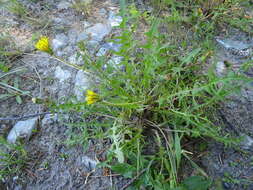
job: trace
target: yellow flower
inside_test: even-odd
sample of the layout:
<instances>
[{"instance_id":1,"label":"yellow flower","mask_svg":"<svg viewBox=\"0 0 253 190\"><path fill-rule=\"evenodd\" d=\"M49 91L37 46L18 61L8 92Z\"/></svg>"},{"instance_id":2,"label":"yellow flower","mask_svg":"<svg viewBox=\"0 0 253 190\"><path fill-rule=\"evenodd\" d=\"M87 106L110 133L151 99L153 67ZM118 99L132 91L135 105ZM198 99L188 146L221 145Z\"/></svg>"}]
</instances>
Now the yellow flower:
<instances>
[{"instance_id":1,"label":"yellow flower","mask_svg":"<svg viewBox=\"0 0 253 190\"><path fill-rule=\"evenodd\" d=\"M42 36L39 40L35 45L36 49L37 49L44 52L48 53L52 55L53 53L52 49L51 49L49 41L49 38L45 36Z\"/></svg>"},{"instance_id":2,"label":"yellow flower","mask_svg":"<svg viewBox=\"0 0 253 190\"><path fill-rule=\"evenodd\" d=\"M92 104L98 101L99 99L99 95L96 93L90 90L87 90L86 95L86 101L88 105Z\"/></svg>"}]
</instances>

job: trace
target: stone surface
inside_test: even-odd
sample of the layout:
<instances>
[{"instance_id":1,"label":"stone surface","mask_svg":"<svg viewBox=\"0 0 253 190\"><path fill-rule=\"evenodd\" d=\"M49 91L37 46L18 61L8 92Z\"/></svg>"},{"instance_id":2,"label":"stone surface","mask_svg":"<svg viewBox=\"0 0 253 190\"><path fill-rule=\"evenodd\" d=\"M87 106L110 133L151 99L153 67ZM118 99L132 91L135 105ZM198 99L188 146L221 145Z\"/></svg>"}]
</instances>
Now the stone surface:
<instances>
[{"instance_id":1,"label":"stone surface","mask_svg":"<svg viewBox=\"0 0 253 190\"><path fill-rule=\"evenodd\" d=\"M82 32L79 34L77 38L77 42L83 41L88 39L88 35L86 31L85 31L83 32Z\"/></svg>"},{"instance_id":2,"label":"stone surface","mask_svg":"<svg viewBox=\"0 0 253 190\"><path fill-rule=\"evenodd\" d=\"M93 160L86 156L83 156L81 159L81 161L85 166L86 167L90 170L92 170L96 168L96 165L99 163L97 161Z\"/></svg>"},{"instance_id":3,"label":"stone surface","mask_svg":"<svg viewBox=\"0 0 253 190\"><path fill-rule=\"evenodd\" d=\"M241 143L240 144L241 148L245 150L253 150L253 138L247 135L242 135L243 139Z\"/></svg>"},{"instance_id":4,"label":"stone surface","mask_svg":"<svg viewBox=\"0 0 253 190\"><path fill-rule=\"evenodd\" d=\"M65 47L68 43L68 38L65 34L61 33L63 34L57 34L56 36L52 41L52 47L54 51L56 51L61 48Z\"/></svg>"},{"instance_id":5,"label":"stone surface","mask_svg":"<svg viewBox=\"0 0 253 190\"><path fill-rule=\"evenodd\" d=\"M105 8L101 8L99 11L99 13L101 16L105 16L107 13L106 9Z\"/></svg>"},{"instance_id":6,"label":"stone surface","mask_svg":"<svg viewBox=\"0 0 253 190\"><path fill-rule=\"evenodd\" d=\"M110 11L109 13L108 22L110 23L111 27L119 26L122 21L123 20L121 16L116 15L113 11Z\"/></svg>"},{"instance_id":7,"label":"stone surface","mask_svg":"<svg viewBox=\"0 0 253 190\"><path fill-rule=\"evenodd\" d=\"M55 72L55 76L61 83L70 78L71 76L71 75L70 71L66 70L64 70L59 66L57 66Z\"/></svg>"},{"instance_id":8,"label":"stone surface","mask_svg":"<svg viewBox=\"0 0 253 190\"><path fill-rule=\"evenodd\" d=\"M218 76L222 76L223 72L224 73L226 69L226 67L223 61L219 61L218 63L217 61L216 68L216 72Z\"/></svg>"},{"instance_id":9,"label":"stone surface","mask_svg":"<svg viewBox=\"0 0 253 190\"><path fill-rule=\"evenodd\" d=\"M68 61L72 64L79 65L83 65L84 63L84 61L83 61L81 56L78 57L77 53L76 53L72 55L71 55L68 60L70 60Z\"/></svg>"},{"instance_id":10,"label":"stone surface","mask_svg":"<svg viewBox=\"0 0 253 190\"><path fill-rule=\"evenodd\" d=\"M77 98L77 100L81 101L84 100L84 93L90 86L90 82L89 78L84 72L80 70L81 71L78 71L76 76L75 81L74 93Z\"/></svg>"},{"instance_id":11,"label":"stone surface","mask_svg":"<svg viewBox=\"0 0 253 190\"><path fill-rule=\"evenodd\" d=\"M103 56L110 50L115 51L119 51L121 46L122 45L118 44L112 42L108 42L108 43L103 44L97 53L96 56Z\"/></svg>"},{"instance_id":12,"label":"stone surface","mask_svg":"<svg viewBox=\"0 0 253 190\"><path fill-rule=\"evenodd\" d=\"M216 38L216 40L221 47L224 48L225 52L226 50L228 54L243 58L246 58L252 56L252 52L253 44L252 42L246 42L238 40L231 38Z\"/></svg>"},{"instance_id":13,"label":"stone surface","mask_svg":"<svg viewBox=\"0 0 253 190\"><path fill-rule=\"evenodd\" d=\"M46 114L42 120L41 123L42 127L47 125L51 125L57 121L58 119L58 115L56 114Z\"/></svg>"},{"instance_id":14,"label":"stone surface","mask_svg":"<svg viewBox=\"0 0 253 190\"><path fill-rule=\"evenodd\" d=\"M98 23L93 26L87 29L86 34L87 32L88 36L90 36L92 40L99 41L101 41L104 37L110 33L112 29L111 30L111 26L107 24Z\"/></svg>"},{"instance_id":15,"label":"stone surface","mask_svg":"<svg viewBox=\"0 0 253 190\"><path fill-rule=\"evenodd\" d=\"M15 143L16 142L18 138L25 138L29 139L32 134L33 130L35 130L37 127L38 121L38 117L23 121L21 121L17 122L11 130L7 138L8 142L13 143Z\"/></svg>"},{"instance_id":16,"label":"stone surface","mask_svg":"<svg viewBox=\"0 0 253 190\"><path fill-rule=\"evenodd\" d=\"M65 1L61 1L57 6L58 9L60 10L67 9L71 7L71 3Z\"/></svg>"}]
</instances>

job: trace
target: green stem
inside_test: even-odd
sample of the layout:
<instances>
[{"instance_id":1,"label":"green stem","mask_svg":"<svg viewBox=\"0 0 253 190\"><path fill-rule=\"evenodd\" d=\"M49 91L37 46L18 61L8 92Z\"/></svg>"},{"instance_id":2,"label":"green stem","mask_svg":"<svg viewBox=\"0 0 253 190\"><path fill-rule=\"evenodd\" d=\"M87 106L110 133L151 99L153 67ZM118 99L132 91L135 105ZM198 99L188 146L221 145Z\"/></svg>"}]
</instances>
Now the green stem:
<instances>
[{"instance_id":1,"label":"green stem","mask_svg":"<svg viewBox=\"0 0 253 190\"><path fill-rule=\"evenodd\" d=\"M51 56L58 61L59 61L66 65L76 69L79 70L83 70L81 67L74 64L72 64L68 62L67 62L60 58L54 55Z\"/></svg>"},{"instance_id":2,"label":"green stem","mask_svg":"<svg viewBox=\"0 0 253 190\"><path fill-rule=\"evenodd\" d=\"M104 101L101 102L111 106L124 106L138 104L142 102L138 102L126 103L113 103L102 100Z\"/></svg>"}]
</instances>

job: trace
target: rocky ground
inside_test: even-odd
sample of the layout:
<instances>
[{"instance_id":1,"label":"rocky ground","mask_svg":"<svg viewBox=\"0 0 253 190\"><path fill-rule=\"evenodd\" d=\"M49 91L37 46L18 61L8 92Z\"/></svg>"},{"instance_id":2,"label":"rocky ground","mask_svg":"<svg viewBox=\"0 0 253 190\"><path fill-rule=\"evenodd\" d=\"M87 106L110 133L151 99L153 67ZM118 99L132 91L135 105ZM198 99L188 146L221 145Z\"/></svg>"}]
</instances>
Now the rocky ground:
<instances>
[{"instance_id":1,"label":"rocky ground","mask_svg":"<svg viewBox=\"0 0 253 190\"><path fill-rule=\"evenodd\" d=\"M78 42L85 41L92 56L97 57L104 55L109 51L120 49L119 45L106 41L119 32L115 27L121 22L122 18L118 16L119 6L116 1L110 0L104 1L94 0L88 10L80 10L73 7L73 1L56 0L36 1L22 0L36 20L28 21L19 17L2 8L0 17L1 33L8 35L17 48L25 51L24 55L16 57L12 63L14 67L23 69L12 76L17 78L20 90L29 91L29 96L23 96L21 104L16 101L15 97L6 99L0 102L0 117L14 117L47 111L47 107L35 104L31 100L32 96L43 99L47 98L62 102L68 97L76 97L79 101L84 99L83 93L94 82L83 72L67 66L43 53L34 51L33 44L34 35L48 35L52 41L53 51L59 56L73 64L80 66L85 64L78 56ZM11 142L16 141L17 131L13 132L17 128L20 136L26 135L26 148L29 153L30 162L22 174L11 179L3 182L3 189L46 189L91 189L120 189L127 181L123 180L120 176L114 175L104 169L95 168L99 161L104 159L104 150L108 142L97 142L89 141L87 150L80 146L67 146L66 142L70 129L64 124L72 121L70 115L47 114L43 116L23 119L25 124L18 120L12 120L0 121L0 133ZM246 189L253 190L253 124L253 87L249 86L240 93L230 97L230 101L224 103L223 108L220 113L222 122L227 126L227 130L239 136L244 137L240 150L225 147L221 144L211 143L202 160L203 165L209 175L221 181L223 188L237 190ZM231 63L234 69L247 60L252 60L253 38L236 30L231 30L228 35L221 35L216 37L217 46L216 59L218 63L216 73L221 74L226 71L226 62ZM115 64L120 61L120 57L111 56L109 61ZM246 75L253 76L253 72L249 71ZM27 125L31 128L21 127ZM0 89L0 93L5 92Z\"/></svg>"}]
</instances>

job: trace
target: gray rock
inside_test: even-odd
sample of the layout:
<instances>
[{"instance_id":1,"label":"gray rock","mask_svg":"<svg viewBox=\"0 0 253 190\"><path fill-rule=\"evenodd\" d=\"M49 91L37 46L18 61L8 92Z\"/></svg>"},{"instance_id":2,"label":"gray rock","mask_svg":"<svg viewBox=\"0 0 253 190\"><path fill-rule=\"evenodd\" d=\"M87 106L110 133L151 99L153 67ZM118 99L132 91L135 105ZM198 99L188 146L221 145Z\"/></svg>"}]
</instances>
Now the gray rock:
<instances>
[{"instance_id":1,"label":"gray rock","mask_svg":"<svg viewBox=\"0 0 253 190\"><path fill-rule=\"evenodd\" d=\"M222 76L222 73L223 75L226 69L226 67L223 61L219 61L218 63L217 61L216 68L216 72L218 76Z\"/></svg>"},{"instance_id":2,"label":"gray rock","mask_svg":"<svg viewBox=\"0 0 253 190\"><path fill-rule=\"evenodd\" d=\"M82 32L78 35L77 40L77 42L83 41L88 39L89 37L86 31Z\"/></svg>"},{"instance_id":3,"label":"gray rock","mask_svg":"<svg viewBox=\"0 0 253 190\"><path fill-rule=\"evenodd\" d=\"M119 51L121 46L120 44L116 44L112 42L107 43L103 44L97 53L96 56L104 56L107 52L107 51L111 50L115 51Z\"/></svg>"},{"instance_id":4,"label":"gray rock","mask_svg":"<svg viewBox=\"0 0 253 190\"><path fill-rule=\"evenodd\" d=\"M65 1L61 1L57 6L58 10L62 10L67 9L71 7L71 3Z\"/></svg>"},{"instance_id":5,"label":"gray rock","mask_svg":"<svg viewBox=\"0 0 253 190\"><path fill-rule=\"evenodd\" d=\"M71 55L68 60L70 60L68 61L72 64L79 65L83 65L83 61L81 56L78 57L76 52L75 54Z\"/></svg>"},{"instance_id":6,"label":"gray rock","mask_svg":"<svg viewBox=\"0 0 253 190\"><path fill-rule=\"evenodd\" d=\"M27 120L23 121L21 121L17 122L11 130L9 134L8 135L7 139L9 143L15 143L18 138L25 138L29 139L32 134L32 131L37 128L38 121L38 117Z\"/></svg>"},{"instance_id":7,"label":"gray rock","mask_svg":"<svg viewBox=\"0 0 253 190\"><path fill-rule=\"evenodd\" d=\"M52 40L52 47L54 51L56 51L61 48L65 47L68 43L68 38L65 34L61 33L63 34L57 34L55 38L55 39Z\"/></svg>"},{"instance_id":8,"label":"gray rock","mask_svg":"<svg viewBox=\"0 0 253 190\"><path fill-rule=\"evenodd\" d=\"M96 56L103 56L107 53L108 49L107 48L101 47L97 53Z\"/></svg>"},{"instance_id":9,"label":"gray rock","mask_svg":"<svg viewBox=\"0 0 253 190\"><path fill-rule=\"evenodd\" d=\"M68 35L69 43L73 45L76 45L78 36L79 35L77 30L73 29L71 29L68 31Z\"/></svg>"},{"instance_id":10,"label":"gray rock","mask_svg":"<svg viewBox=\"0 0 253 190\"><path fill-rule=\"evenodd\" d=\"M90 157L84 156L83 156L81 161L85 166L91 170L95 169L97 164L98 164L98 162L89 158Z\"/></svg>"},{"instance_id":11,"label":"gray rock","mask_svg":"<svg viewBox=\"0 0 253 190\"><path fill-rule=\"evenodd\" d=\"M82 21L81 24L83 28L87 28L88 27L92 25L90 23L86 21Z\"/></svg>"},{"instance_id":12,"label":"gray rock","mask_svg":"<svg viewBox=\"0 0 253 190\"><path fill-rule=\"evenodd\" d=\"M71 76L71 75L70 71L66 70L64 70L59 66L57 66L55 72L55 76L61 83L70 78Z\"/></svg>"},{"instance_id":13,"label":"gray rock","mask_svg":"<svg viewBox=\"0 0 253 190\"><path fill-rule=\"evenodd\" d=\"M89 78L84 72L80 70L81 71L78 71L76 76L75 81L74 93L77 98L78 101L80 101L84 99L84 93L90 86L90 82Z\"/></svg>"},{"instance_id":14,"label":"gray rock","mask_svg":"<svg viewBox=\"0 0 253 190\"><path fill-rule=\"evenodd\" d=\"M230 39L224 39L216 38L216 40L221 47L226 50L229 54L234 55L239 57L244 58L248 57L252 55L252 50L253 44L248 43L241 41Z\"/></svg>"},{"instance_id":15,"label":"gray rock","mask_svg":"<svg viewBox=\"0 0 253 190\"><path fill-rule=\"evenodd\" d=\"M92 3L93 0L80 0L80 2L86 4L86 5Z\"/></svg>"},{"instance_id":16,"label":"gray rock","mask_svg":"<svg viewBox=\"0 0 253 190\"><path fill-rule=\"evenodd\" d=\"M100 41L103 40L104 37L110 33L112 29L110 25L106 24L98 23L93 26L87 29L86 33L92 38L92 40L96 41Z\"/></svg>"},{"instance_id":17,"label":"gray rock","mask_svg":"<svg viewBox=\"0 0 253 190\"><path fill-rule=\"evenodd\" d=\"M109 14L108 21L111 26L112 27L119 26L122 21L123 20L121 16L116 15L113 11L110 11Z\"/></svg>"},{"instance_id":18,"label":"gray rock","mask_svg":"<svg viewBox=\"0 0 253 190\"><path fill-rule=\"evenodd\" d=\"M243 135L244 138L240 144L242 149L247 150L252 150L253 148L253 138L251 138L251 137L247 135Z\"/></svg>"},{"instance_id":19,"label":"gray rock","mask_svg":"<svg viewBox=\"0 0 253 190\"><path fill-rule=\"evenodd\" d=\"M122 61L122 57L118 56L113 56L108 62L108 64L113 65L115 67L117 67L120 63Z\"/></svg>"},{"instance_id":20,"label":"gray rock","mask_svg":"<svg viewBox=\"0 0 253 190\"><path fill-rule=\"evenodd\" d=\"M107 13L106 9L102 8L99 10L99 14L102 16L105 16Z\"/></svg>"},{"instance_id":21,"label":"gray rock","mask_svg":"<svg viewBox=\"0 0 253 190\"><path fill-rule=\"evenodd\" d=\"M52 124L58 120L58 115L56 114L46 114L42 120L41 123L42 127L47 125L51 125Z\"/></svg>"},{"instance_id":22,"label":"gray rock","mask_svg":"<svg viewBox=\"0 0 253 190\"><path fill-rule=\"evenodd\" d=\"M59 24L63 23L64 22L63 18L57 17L53 17L52 20L54 23Z\"/></svg>"},{"instance_id":23,"label":"gray rock","mask_svg":"<svg viewBox=\"0 0 253 190\"><path fill-rule=\"evenodd\" d=\"M235 48L233 49L241 50L246 49L250 47L250 44L243 43L243 42L230 39L224 39L216 38L216 41L222 46L226 49Z\"/></svg>"}]
</instances>

